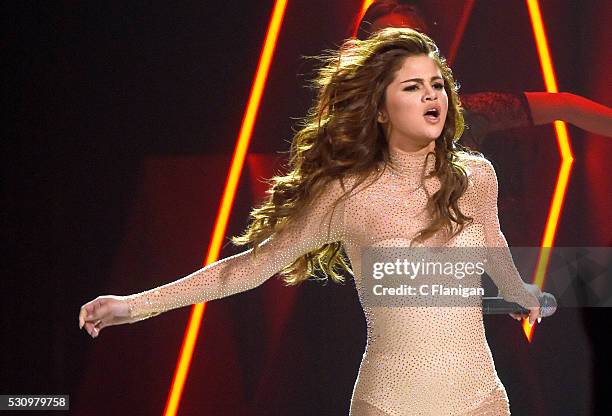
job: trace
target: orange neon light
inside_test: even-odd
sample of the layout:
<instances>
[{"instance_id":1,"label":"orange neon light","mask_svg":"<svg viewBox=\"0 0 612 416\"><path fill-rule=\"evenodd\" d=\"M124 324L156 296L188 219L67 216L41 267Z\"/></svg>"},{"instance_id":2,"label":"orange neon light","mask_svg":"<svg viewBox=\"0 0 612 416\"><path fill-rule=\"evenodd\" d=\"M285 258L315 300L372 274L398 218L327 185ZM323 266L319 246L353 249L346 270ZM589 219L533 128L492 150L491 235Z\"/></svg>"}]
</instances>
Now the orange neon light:
<instances>
[{"instance_id":1,"label":"orange neon light","mask_svg":"<svg viewBox=\"0 0 612 416\"><path fill-rule=\"evenodd\" d=\"M468 21L471 16L472 12L475 2L474 0L467 0L464 6L462 15L458 24L457 30L454 37L452 44L451 44L447 58L448 64L451 65L454 63L459 46L460 45L467 26Z\"/></svg>"},{"instance_id":2,"label":"orange neon light","mask_svg":"<svg viewBox=\"0 0 612 416\"><path fill-rule=\"evenodd\" d=\"M214 227L213 233L204 265L212 263L218 259L238 184L248 149L252 133L274 53L287 4L287 0L277 0L273 10L250 95L226 181L225 187ZM177 365L164 412L164 416L172 416L176 415L188 373L205 309L205 302L193 306L181 348Z\"/></svg>"},{"instance_id":3,"label":"orange neon light","mask_svg":"<svg viewBox=\"0 0 612 416\"><path fill-rule=\"evenodd\" d=\"M352 37L356 37L357 35L357 31L360 23L368 8L374 1L375 0L364 0L362 4L361 8L357 16L354 24Z\"/></svg>"},{"instance_id":4,"label":"orange neon light","mask_svg":"<svg viewBox=\"0 0 612 416\"><path fill-rule=\"evenodd\" d=\"M374 1L375 0L364 0L360 11L359 13L358 20L359 21L362 19L365 13L370 6Z\"/></svg>"},{"instance_id":5,"label":"orange neon light","mask_svg":"<svg viewBox=\"0 0 612 416\"><path fill-rule=\"evenodd\" d=\"M545 282L547 269L550 257L550 250L553 246L566 193L572 166L574 160L567 128L565 123L557 120L554 124L561 161L556 183L542 240L541 247L535 272L534 283L541 288ZM545 84L547 92L558 92L557 82L548 43L540 8L538 0L526 0ZM527 338L531 342L534 328L526 319L523 323L523 330Z\"/></svg>"}]
</instances>

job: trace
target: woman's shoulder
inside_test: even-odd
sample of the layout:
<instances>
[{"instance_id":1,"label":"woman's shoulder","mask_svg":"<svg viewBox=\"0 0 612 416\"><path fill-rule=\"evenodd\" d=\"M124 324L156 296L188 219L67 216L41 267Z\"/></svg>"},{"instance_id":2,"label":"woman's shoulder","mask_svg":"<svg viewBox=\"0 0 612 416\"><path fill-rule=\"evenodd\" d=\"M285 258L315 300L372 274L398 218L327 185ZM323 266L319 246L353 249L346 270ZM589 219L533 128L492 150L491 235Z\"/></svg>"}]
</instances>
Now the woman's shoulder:
<instances>
[{"instance_id":1,"label":"woman's shoulder","mask_svg":"<svg viewBox=\"0 0 612 416\"><path fill-rule=\"evenodd\" d=\"M469 183L469 192L474 192L481 195L489 195L490 192L496 193L498 184L496 173L492 163L486 158L480 154L467 153L461 152L459 164L463 167L467 175Z\"/></svg>"},{"instance_id":2,"label":"woman's shoulder","mask_svg":"<svg viewBox=\"0 0 612 416\"><path fill-rule=\"evenodd\" d=\"M327 178L320 186L319 190L313 194L314 200L315 200L324 205L334 205L341 197L345 200L350 196L350 192L355 182L355 178L353 176L345 175L344 176L335 178Z\"/></svg>"},{"instance_id":3,"label":"woman's shoulder","mask_svg":"<svg viewBox=\"0 0 612 416\"><path fill-rule=\"evenodd\" d=\"M343 194L350 190L352 186L355 182L355 177L352 175L346 174L340 177L331 178L326 181L325 190L328 193Z\"/></svg>"},{"instance_id":4,"label":"woman's shoulder","mask_svg":"<svg viewBox=\"0 0 612 416\"><path fill-rule=\"evenodd\" d=\"M468 176L474 178L491 176L491 175L495 176L495 170L492 163L486 158L482 154L465 152L461 151L462 152L458 152L458 163L466 169Z\"/></svg>"}]
</instances>

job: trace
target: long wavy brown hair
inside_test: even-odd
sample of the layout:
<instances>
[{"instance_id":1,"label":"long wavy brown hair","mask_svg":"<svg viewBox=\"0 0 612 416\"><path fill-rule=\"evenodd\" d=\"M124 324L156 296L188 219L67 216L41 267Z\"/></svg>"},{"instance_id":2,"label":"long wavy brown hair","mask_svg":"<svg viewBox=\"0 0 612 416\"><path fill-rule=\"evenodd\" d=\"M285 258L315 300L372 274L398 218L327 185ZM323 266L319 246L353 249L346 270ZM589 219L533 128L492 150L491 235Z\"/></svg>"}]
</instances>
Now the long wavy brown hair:
<instances>
[{"instance_id":1,"label":"long wavy brown hair","mask_svg":"<svg viewBox=\"0 0 612 416\"><path fill-rule=\"evenodd\" d=\"M259 245L273 234L279 232L295 219L319 194L329 181L346 178L348 174L357 178L353 185L336 203L345 198L383 163L385 168L390 161L387 141L383 128L377 121L377 114L384 104L385 90L401 67L405 58L418 55L429 55L440 68L449 102L448 114L441 134L435 141L435 167L425 178L437 177L441 184L440 189L430 196L427 207L432 219L430 224L418 233L412 242L423 242L441 230L450 238L461 230L472 219L462 214L458 207L458 200L467 188L467 175L460 163L460 151L456 144L464 129L464 121L457 92L458 88L451 71L434 42L427 36L412 29L385 28L366 40L347 39L338 50L326 52L317 58L320 63L312 86L318 91L313 105L301 123L292 141L286 175L273 177L269 182L271 186L265 201L251 212L249 225L241 236L231 238L235 245L251 244L255 255ZM295 285L307 279L318 269L337 283L344 281L341 271L352 273L340 241L323 246L302 256L283 269L281 273L287 285ZM374 181L383 173L381 169Z\"/></svg>"}]
</instances>

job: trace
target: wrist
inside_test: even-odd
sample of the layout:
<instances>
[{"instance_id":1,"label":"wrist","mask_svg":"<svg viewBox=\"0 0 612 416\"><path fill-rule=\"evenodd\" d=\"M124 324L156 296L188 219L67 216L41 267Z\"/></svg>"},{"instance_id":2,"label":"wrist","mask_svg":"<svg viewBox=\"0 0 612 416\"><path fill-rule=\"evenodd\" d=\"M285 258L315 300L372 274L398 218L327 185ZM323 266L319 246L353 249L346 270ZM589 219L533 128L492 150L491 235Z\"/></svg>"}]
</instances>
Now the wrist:
<instances>
[{"instance_id":1,"label":"wrist","mask_svg":"<svg viewBox=\"0 0 612 416\"><path fill-rule=\"evenodd\" d=\"M148 300L147 296L145 296L141 293L135 294L123 297L125 302L126 302L127 306L130 323L132 323L147 319L160 314L161 312L154 309L152 303Z\"/></svg>"}]
</instances>

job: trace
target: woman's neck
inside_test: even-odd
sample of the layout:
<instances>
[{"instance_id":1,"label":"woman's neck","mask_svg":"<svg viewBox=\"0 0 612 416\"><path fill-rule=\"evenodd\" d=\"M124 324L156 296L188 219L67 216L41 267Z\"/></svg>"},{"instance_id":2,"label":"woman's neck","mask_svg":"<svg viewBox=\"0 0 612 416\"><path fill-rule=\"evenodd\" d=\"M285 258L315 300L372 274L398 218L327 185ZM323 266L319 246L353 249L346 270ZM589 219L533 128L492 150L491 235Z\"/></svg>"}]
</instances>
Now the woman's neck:
<instances>
[{"instance_id":1,"label":"woman's neck","mask_svg":"<svg viewBox=\"0 0 612 416\"><path fill-rule=\"evenodd\" d=\"M429 144L414 151L407 151L392 144L389 144L390 167L392 171L403 176L420 177L429 173L429 172L435 165L435 141L431 141ZM425 166L427 162L427 167Z\"/></svg>"}]
</instances>

